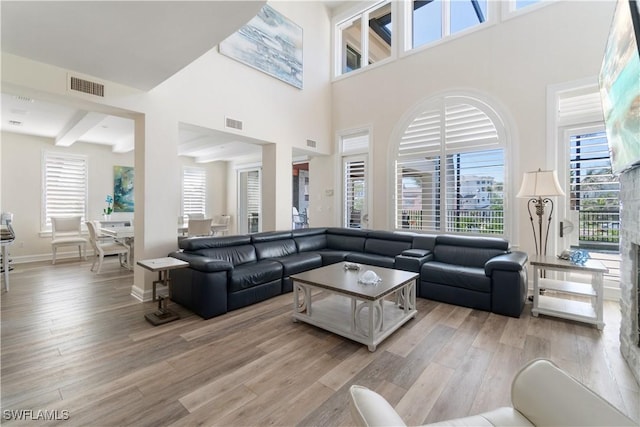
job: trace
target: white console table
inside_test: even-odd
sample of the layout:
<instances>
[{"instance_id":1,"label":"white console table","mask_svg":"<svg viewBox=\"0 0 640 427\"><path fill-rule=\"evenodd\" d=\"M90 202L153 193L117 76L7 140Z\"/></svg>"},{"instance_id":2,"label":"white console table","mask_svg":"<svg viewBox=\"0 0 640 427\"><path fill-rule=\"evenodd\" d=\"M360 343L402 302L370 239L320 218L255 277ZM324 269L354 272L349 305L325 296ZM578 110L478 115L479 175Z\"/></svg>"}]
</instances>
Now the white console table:
<instances>
[{"instance_id":1,"label":"white console table","mask_svg":"<svg viewBox=\"0 0 640 427\"><path fill-rule=\"evenodd\" d=\"M535 317L542 314L594 324L600 330L604 328L603 313L603 286L604 274L609 270L599 261L590 259L583 266L552 256L541 256L537 255L530 258L529 262L533 267L534 280L533 303L532 313ZM549 270L584 273L591 276L591 283L584 283L540 277L541 270ZM587 297L589 301L579 301L566 298L571 295ZM540 288L549 291L555 291L553 295L540 295Z\"/></svg>"}]
</instances>

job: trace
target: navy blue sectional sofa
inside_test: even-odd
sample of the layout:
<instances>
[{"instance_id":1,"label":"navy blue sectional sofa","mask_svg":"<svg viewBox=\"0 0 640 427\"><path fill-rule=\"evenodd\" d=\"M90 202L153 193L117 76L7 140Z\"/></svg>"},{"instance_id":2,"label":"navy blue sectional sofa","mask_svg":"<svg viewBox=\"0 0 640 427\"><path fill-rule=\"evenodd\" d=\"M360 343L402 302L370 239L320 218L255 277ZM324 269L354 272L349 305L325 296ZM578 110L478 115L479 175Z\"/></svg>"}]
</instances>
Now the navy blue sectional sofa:
<instances>
[{"instance_id":1,"label":"navy blue sectional sofa","mask_svg":"<svg viewBox=\"0 0 640 427\"><path fill-rule=\"evenodd\" d=\"M172 271L172 299L206 319L292 291L291 275L329 264L345 261L417 272L421 274L417 287L417 296L515 317L520 317L527 294L527 256L525 252L510 251L507 240L490 237L472 237L452 235L434 235L341 228L309 228L293 230L219 237L198 237L182 239L179 243L180 250L168 255L191 263L189 267Z\"/></svg>"}]
</instances>

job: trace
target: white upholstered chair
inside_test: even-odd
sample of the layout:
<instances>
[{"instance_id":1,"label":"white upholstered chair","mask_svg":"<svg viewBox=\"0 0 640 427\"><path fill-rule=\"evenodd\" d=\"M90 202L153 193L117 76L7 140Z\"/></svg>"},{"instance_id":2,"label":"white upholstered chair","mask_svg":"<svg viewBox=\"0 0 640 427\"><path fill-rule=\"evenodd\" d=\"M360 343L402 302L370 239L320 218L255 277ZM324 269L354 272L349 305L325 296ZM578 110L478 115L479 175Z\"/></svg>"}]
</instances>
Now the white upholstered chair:
<instances>
[{"instance_id":1,"label":"white upholstered chair","mask_svg":"<svg viewBox=\"0 0 640 427\"><path fill-rule=\"evenodd\" d=\"M118 241L101 241L99 238L98 231L100 227L99 221L87 221L86 224L89 231L91 245L94 251L94 259L91 267L91 271L94 271L95 264L98 262L96 273L100 273L105 256L110 255L118 255L119 262L121 267L125 267L126 261L129 255L130 249L126 244Z\"/></svg>"},{"instance_id":2,"label":"white upholstered chair","mask_svg":"<svg viewBox=\"0 0 640 427\"><path fill-rule=\"evenodd\" d=\"M211 235L211 228L212 220L211 218L203 219L191 219L190 217L188 225L188 237L199 236L207 236Z\"/></svg>"},{"instance_id":3,"label":"white upholstered chair","mask_svg":"<svg viewBox=\"0 0 640 427\"><path fill-rule=\"evenodd\" d=\"M52 241L51 241L53 257L52 258L52 263L55 264L57 255L57 249L62 246L78 246L79 256L84 259L86 259L86 251L87 239L82 236L81 225L81 216L51 216L52 230Z\"/></svg>"},{"instance_id":4,"label":"white upholstered chair","mask_svg":"<svg viewBox=\"0 0 640 427\"><path fill-rule=\"evenodd\" d=\"M215 226L214 234L216 235L220 234L225 236L228 232L231 219L231 215L220 215L216 217L214 222Z\"/></svg>"},{"instance_id":5,"label":"white upholstered chair","mask_svg":"<svg viewBox=\"0 0 640 427\"><path fill-rule=\"evenodd\" d=\"M429 424L433 426L611 426L637 426L638 424L626 416L605 400L548 360L536 359L526 365L517 373L512 382L511 393L512 407L504 407L477 415ZM404 422L391 405L380 395L365 387L354 385L350 389L350 398L352 419L356 426L405 426Z\"/></svg>"}]
</instances>

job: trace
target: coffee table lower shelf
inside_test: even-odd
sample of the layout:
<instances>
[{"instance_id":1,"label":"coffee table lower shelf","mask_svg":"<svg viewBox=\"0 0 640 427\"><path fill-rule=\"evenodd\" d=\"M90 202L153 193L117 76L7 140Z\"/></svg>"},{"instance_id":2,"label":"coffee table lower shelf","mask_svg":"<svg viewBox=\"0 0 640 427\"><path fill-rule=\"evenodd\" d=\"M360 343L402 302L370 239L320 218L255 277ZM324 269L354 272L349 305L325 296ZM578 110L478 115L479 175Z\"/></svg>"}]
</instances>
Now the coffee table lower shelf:
<instances>
[{"instance_id":1,"label":"coffee table lower shelf","mask_svg":"<svg viewBox=\"0 0 640 427\"><path fill-rule=\"evenodd\" d=\"M307 323L360 343L367 345L369 350L373 352L380 343L404 324L416 316L417 310L402 306L397 302L386 299L381 299L373 301L361 300L351 296L331 294L322 299L311 301L311 287L296 283L294 287L294 292L307 294L306 303L298 303L293 315L293 320ZM296 295L293 301L300 301ZM410 291L406 289L407 295Z\"/></svg>"}]
</instances>

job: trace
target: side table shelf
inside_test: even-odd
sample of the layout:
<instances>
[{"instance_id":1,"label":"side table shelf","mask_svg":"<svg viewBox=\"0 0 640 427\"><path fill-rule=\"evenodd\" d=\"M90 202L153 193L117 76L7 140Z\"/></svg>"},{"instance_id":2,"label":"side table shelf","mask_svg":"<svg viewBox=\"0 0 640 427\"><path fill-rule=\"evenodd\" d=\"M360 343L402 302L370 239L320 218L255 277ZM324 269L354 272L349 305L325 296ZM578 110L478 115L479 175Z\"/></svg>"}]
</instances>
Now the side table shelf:
<instances>
[{"instance_id":1,"label":"side table shelf","mask_svg":"<svg viewBox=\"0 0 640 427\"><path fill-rule=\"evenodd\" d=\"M536 317L540 314L548 315L593 324L600 330L604 328L603 313L603 276L608 270L600 261L590 260L584 265L579 265L550 256L534 256L529 260L533 267L534 281L534 296L532 314ZM591 283L583 283L545 278L540 277L541 270L552 270L568 272L579 272L591 275ZM562 296L574 295L588 297L590 301L575 301ZM544 289L557 292L555 296L545 295L540 295L540 289Z\"/></svg>"},{"instance_id":2,"label":"side table shelf","mask_svg":"<svg viewBox=\"0 0 640 427\"><path fill-rule=\"evenodd\" d=\"M153 272L158 272L158 280L153 281L152 286L153 286L152 295L154 301L156 298L156 285L160 284L164 286L168 289L168 297L158 297L158 310L154 312L145 315L146 320L155 326L159 325L179 319L179 315L173 312L167 308L167 302L171 297L171 286L170 271L176 269L189 267L189 263L181 260L170 257L140 260L136 263L146 269Z\"/></svg>"}]
</instances>

